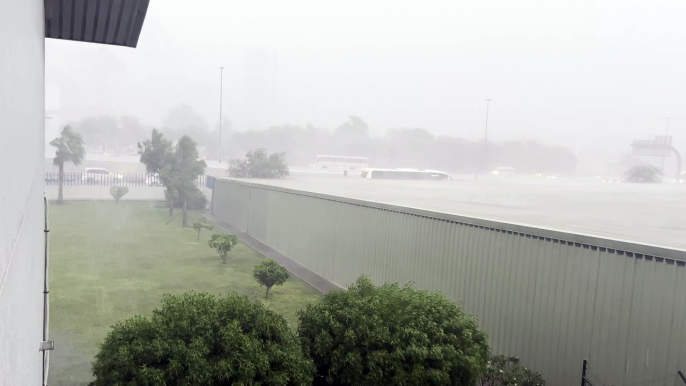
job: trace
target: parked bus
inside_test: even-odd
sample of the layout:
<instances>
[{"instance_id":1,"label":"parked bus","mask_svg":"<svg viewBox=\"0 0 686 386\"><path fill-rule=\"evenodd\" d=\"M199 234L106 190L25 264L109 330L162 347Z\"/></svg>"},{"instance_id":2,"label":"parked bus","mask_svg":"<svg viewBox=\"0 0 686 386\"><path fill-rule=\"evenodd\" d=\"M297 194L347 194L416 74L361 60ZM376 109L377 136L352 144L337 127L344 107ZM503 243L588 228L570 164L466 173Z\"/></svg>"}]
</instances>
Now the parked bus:
<instances>
[{"instance_id":1,"label":"parked bus","mask_svg":"<svg viewBox=\"0 0 686 386\"><path fill-rule=\"evenodd\" d=\"M361 171L361 178L372 179L382 179L405 180L439 180L452 179L447 173L435 170L423 169L390 169L366 168Z\"/></svg>"},{"instance_id":2,"label":"parked bus","mask_svg":"<svg viewBox=\"0 0 686 386\"><path fill-rule=\"evenodd\" d=\"M364 157L336 156L328 155L317 155L314 166L318 168L329 169L354 170L364 168L368 166L368 158Z\"/></svg>"},{"instance_id":3,"label":"parked bus","mask_svg":"<svg viewBox=\"0 0 686 386\"><path fill-rule=\"evenodd\" d=\"M514 167L498 167L492 171L491 174L495 176L508 177L513 176L517 173Z\"/></svg>"}]
</instances>

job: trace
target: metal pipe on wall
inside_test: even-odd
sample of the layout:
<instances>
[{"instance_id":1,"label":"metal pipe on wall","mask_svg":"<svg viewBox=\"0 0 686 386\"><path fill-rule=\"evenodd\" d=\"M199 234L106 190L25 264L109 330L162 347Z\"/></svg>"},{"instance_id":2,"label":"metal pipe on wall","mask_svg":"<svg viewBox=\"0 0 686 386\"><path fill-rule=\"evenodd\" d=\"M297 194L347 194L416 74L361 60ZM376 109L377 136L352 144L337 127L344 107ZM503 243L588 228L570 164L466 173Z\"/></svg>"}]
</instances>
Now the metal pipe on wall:
<instances>
[{"instance_id":1,"label":"metal pipe on wall","mask_svg":"<svg viewBox=\"0 0 686 386\"><path fill-rule=\"evenodd\" d=\"M44 299L43 320L43 326L42 341L40 347L43 357L42 382L43 386L48 386L49 360L49 351L54 350L54 342L49 339L49 285L48 281L49 263L49 247L48 243L49 239L49 223L48 219L49 215L48 208L48 199L44 195L44 286L43 295Z\"/></svg>"}]
</instances>

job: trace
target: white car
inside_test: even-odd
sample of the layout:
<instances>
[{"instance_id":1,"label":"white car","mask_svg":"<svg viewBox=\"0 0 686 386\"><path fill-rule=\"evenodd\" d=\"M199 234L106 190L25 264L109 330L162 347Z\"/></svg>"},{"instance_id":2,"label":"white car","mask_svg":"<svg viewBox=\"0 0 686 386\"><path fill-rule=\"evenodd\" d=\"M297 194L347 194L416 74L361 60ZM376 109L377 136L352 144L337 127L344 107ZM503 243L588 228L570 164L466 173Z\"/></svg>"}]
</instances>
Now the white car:
<instances>
[{"instance_id":1,"label":"white car","mask_svg":"<svg viewBox=\"0 0 686 386\"><path fill-rule=\"evenodd\" d=\"M82 181L87 183L106 182L119 181L123 180L123 174L116 174L111 172L106 169L98 168L86 168L82 175Z\"/></svg>"}]
</instances>

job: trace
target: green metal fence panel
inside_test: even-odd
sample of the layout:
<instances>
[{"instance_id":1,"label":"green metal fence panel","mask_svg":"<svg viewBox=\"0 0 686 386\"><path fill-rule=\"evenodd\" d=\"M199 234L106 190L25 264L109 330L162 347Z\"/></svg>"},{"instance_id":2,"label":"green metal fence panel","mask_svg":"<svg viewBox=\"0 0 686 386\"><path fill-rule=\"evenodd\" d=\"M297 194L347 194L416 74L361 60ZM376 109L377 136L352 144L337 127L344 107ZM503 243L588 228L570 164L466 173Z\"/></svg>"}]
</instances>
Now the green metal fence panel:
<instances>
[{"instance_id":1,"label":"green metal fence panel","mask_svg":"<svg viewBox=\"0 0 686 386\"><path fill-rule=\"evenodd\" d=\"M617 385L652 381L686 367L686 251L671 249L571 233L369 202L220 178L214 185L213 211L216 215L332 282L346 288L364 273L376 282L413 282L420 288L441 291L477 316L480 324L488 333L492 352L520 357L523 364L542 373L550 385L578 385L582 359L588 359L594 374L605 383ZM670 378L650 385L673 385L674 379Z\"/></svg>"}]
</instances>

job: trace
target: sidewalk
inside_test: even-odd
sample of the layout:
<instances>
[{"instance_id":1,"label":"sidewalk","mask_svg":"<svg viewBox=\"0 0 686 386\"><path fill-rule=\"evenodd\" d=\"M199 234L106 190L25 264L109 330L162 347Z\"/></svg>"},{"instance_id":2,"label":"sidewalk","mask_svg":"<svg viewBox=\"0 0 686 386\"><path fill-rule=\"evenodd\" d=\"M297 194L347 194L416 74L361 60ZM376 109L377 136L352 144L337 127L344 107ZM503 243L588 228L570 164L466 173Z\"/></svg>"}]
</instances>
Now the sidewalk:
<instances>
[{"instance_id":1,"label":"sidewalk","mask_svg":"<svg viewBox=\"0 0 686 386\"><path fill-rule=\"evenodd\" d=\"M238 237L240 241L264 256L275 260L285 267L290 273L299 278L323 294L336 290L345 290L344 288L334 283L329 281L312 271L280 253L258 240L232 226L232 225L212 215L208 212L205 217L223 230Z\"/></svg>"}]
</instances>

